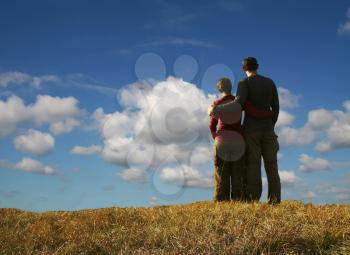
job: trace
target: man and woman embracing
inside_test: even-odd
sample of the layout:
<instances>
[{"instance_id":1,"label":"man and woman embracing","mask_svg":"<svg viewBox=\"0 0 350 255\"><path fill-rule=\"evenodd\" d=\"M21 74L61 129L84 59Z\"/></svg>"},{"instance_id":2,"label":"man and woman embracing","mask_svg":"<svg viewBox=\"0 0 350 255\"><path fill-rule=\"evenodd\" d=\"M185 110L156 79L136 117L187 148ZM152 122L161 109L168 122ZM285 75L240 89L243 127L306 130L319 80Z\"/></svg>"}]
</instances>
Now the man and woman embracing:
<instances>
[{"instance_id":1,"label":"man and woman embracing","mask_svg":"<svg viewBox=\"0 0 350 255\"><path fill-rule=\"evenodd\" d=\"M236 96L231 95L232 84L228 78L222 78L217 83L217 87L222 97L214 102L208 110L210 117L210 122L209 126L212 135L215 140L214 147L214 193L213 197L214 201L238 200L245 201L259 201L262 191L261 158L263 159L268 185L268 202L271 204L278 204L281 200L281 185L278 171L277 154L279 147L277 136L274 129L279 113L279 101L277 89L272 80L257 73L259 65L255 57L247 57L242 62L242 67L247 77L238 83ZM244 111L244 115L243 126L241 123L241 112Z\"/></svg>"}]
</instances>

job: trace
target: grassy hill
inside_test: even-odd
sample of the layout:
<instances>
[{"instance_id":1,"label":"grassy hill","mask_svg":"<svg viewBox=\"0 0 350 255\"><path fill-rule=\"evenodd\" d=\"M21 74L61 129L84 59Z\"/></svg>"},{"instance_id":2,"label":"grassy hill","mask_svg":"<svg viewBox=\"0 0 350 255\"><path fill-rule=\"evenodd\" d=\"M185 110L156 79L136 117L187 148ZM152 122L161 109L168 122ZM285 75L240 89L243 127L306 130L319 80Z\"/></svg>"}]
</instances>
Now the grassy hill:
<instances>
[{"instance_id":1,"label":"grassy hill","mask_svg":"<svg viewBox=\"0 0 350 255\"><path fill-rule=\"evenodd\" d=\"M344 205L327 205L319 206L293 201L285 201L280 205L272 207L264 203L256 203L252 204L232 202L213 203L204 201L186 205L164 206L158 206L151 208L106 208L90 210L70 211L52 211L41 213L28 212L16 209L0 209L0 254L152 254L345 254L350 254L350 206Z\"/></svg>"}]
</instances>

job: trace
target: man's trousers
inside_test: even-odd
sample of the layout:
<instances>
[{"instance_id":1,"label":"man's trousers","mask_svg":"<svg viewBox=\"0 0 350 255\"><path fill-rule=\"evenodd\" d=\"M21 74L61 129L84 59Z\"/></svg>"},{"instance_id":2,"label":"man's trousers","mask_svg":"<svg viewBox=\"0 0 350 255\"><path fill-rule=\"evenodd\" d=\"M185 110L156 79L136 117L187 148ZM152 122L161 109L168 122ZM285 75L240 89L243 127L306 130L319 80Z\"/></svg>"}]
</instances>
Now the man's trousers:
<instances>
[{"instance_id":1,"label":"man's trousers","mask_svg":"<svg viewBox=\"0 0 350 255\"><path fill-rule=\"evenodd\" d=\"M279 147L277 136L273 130L269 131L248 132L245 135L246 148L247 180L247 196L248 200L259 200L261 196L262 190L261 163L261 156L263 159L267 178L268 186L268 199L269 203L279 203L281 200L281 185L278 171L277 154Z\"/></svg>"}]
</instances>

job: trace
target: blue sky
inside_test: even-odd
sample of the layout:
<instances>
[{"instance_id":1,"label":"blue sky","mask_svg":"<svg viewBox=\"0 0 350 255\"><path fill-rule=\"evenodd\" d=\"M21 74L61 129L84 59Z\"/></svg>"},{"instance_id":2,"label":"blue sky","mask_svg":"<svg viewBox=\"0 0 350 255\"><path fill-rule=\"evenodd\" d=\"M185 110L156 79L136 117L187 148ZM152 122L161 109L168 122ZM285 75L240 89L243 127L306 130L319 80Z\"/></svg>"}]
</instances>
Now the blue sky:
<instances>
[{"instance_id":1,"label":"blue sky","mask_svg":"<svg viewBox=\"0 0 350 255\"><path fill-rule=\"evenodd\" d=\"M347 156L350 148L350 80L348 60L350 56L350 5L348 1L300 1L296 0L276 1L156 1L51 1L2 1L0 11L0 117L0 207L13 207L36 211L60 209L64 210L116 206L151 206L155 204L170 204L185 203L212 199L212 145L208 133L205 110L215 98L215 81L222 76L231 77L235 85L244 75L240 68L240 61L247 56L255 56L259 61L261 74L272 77L279 88L282 104L282 111L277 130L281 146L279 163L283 189L283 199L295 199L318 203L350 203L350 162ZM161 130L170 123L170 133ZM181 185L188 176L188 188ZM262 200L266 199L266 186Z\"/></svg>"}]
</instances>

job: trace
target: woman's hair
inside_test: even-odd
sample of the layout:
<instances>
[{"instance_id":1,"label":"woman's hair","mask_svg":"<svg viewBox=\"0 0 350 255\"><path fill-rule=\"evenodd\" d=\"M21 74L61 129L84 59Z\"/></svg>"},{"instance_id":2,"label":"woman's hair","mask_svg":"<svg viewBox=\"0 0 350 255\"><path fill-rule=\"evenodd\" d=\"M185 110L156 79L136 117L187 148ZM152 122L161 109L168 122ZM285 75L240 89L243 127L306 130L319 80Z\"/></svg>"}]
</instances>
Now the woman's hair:
<instances>
[{"instance_id":1,"label":"woman's hair","mask_svg":"<svg viewBox=\"0 0 350 255\"><path fill-rule=\"evenodd\" d=\"M225 77L220 79L219 79L217 83L217 88L219 91L219 92L223 93L227 93L227 94L231 93L232 88L232 84L230 79Z\"/></svg>"}]
</instances>

